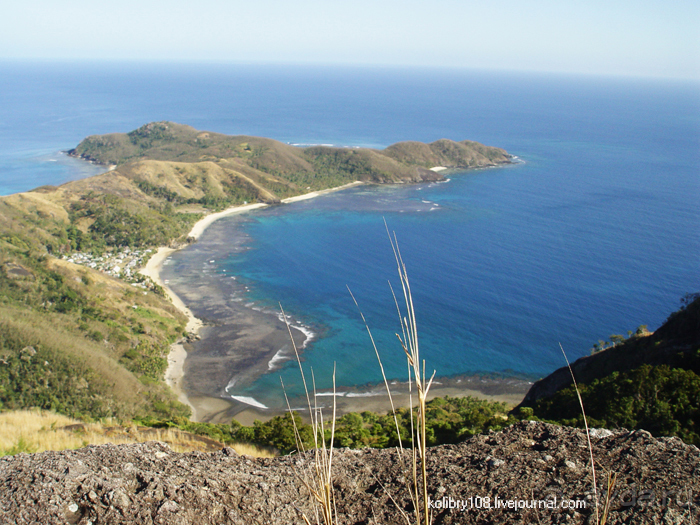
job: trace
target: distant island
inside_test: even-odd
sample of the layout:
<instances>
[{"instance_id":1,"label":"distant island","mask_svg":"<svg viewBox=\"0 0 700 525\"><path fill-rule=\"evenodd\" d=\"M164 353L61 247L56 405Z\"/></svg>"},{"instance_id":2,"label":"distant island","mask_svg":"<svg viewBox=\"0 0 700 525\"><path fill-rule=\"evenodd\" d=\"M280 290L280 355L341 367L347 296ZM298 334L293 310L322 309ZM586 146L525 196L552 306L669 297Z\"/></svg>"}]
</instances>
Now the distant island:
<instances>
[{"instance_id":1,"label":"distant island","mask_svg":"<svg viewBox=\"0 0 700 525\"><path fill-rule=\"evenodd\" d=\"M108 167L103 174L57 186L47 186L0 198L0 304L1 370L0 409L40 407L79 417L190 416L190 409L178 401L163 380L172 343L190 336L191 320L171 302L157 280L138 272L160 247L178 248L192 241L203 218L239 206L275 204L358 182L388 184L444 180L443 168L473 169L497 166L513 162L507 151L473 142L442 139L432 143L402 142L382 150L320 146L296 147L266 138L222 135L170 122L149 123L131 132L88 137L68 154Z\"/></svg>"}]
</instances>

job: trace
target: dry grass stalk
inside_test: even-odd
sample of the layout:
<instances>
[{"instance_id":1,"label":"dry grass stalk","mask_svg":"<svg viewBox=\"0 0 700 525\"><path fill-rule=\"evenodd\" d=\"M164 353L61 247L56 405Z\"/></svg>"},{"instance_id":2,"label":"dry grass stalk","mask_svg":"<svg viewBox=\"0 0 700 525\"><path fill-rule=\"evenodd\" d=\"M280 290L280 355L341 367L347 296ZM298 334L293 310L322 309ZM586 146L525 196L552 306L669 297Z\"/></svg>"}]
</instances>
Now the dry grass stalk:
<instances>
[{"instance_id":1,"label":"dry grass stalk","mask_svg":"<svg viewBox=\"0 0 700 525\"><path fill-rule=\"evenodd\" d=\"M387 225L387 232L396 262L405 304L405 316L403 313L390 282L389 284L396 307L402 334L396 334L407 360L409 396L411 441L411 483L407 480L407 489L415 511L415 523L428 525L432 520L428 505L429 501L427 485L426 440L426 401L435 373L427 381L425 361L420 359L416 316L408 274L399 249L396 237L391 235ZM398 420L390 388L379 353L366 320L357 302L350 292L370 337L380 368L391 406L399 443L398 452L401 464L405 468L403 456L404 452ZM413 389L414 381L418 397L417 412L414 426ZM397 504L400 511L409 524L409 518ZM390 499L394 501L393 497L389 495Z\"/></svg>"},{"instance_id":2,"label":"dry grass stalk","mask_svg":"<svg viewBox=\"0 0 700 525\"><path fill-rule=\"evenodd\" d=\"M572 378L573 383L578 399L582 413L586 434L590 457L590 461L593 485L594 496L596 517L596 525L606 525L608 514L614 485L616 481L616 473L613 477L609 472L608 481L607 496L602 521L599 510L595 463L590 435L590 432L583 402L571 365L565 352L561 343L560 348L563 354Z\"/></svg>"},{"instance_id":3,"label":"dry grass stalk","mask_svg":"<svg viewBox=\"0 0 700 525\"><path fill-rule=\"evenodd\" d=\"M281 305L279 305L288 330L299 368L306 397L312 428L314 444L314 459L313 472L309 475L305 473L301 476L302 481L310 492L315 502L316 522L331 525L338 522L333 492L332 477L333 444L334 440L336 415L336 371L334 363L333 377L333 412L330 431L331 433L329 445L325 442L325 426L322 407L318 407L315 380L312 369L312 387L314 402L312 407L309 391L298 350L295 343L287 317ZM285 390L285 398L292 421L298 450L305 453L304 444L298 428L294 419L287 395ZM306 523L310 523L308 517L302 514L302 517ZM320 509L321 519L317 516Z\"/></svg>"},{"instance_id":4,"label":"dry grass stalk","mask_svg":"<svg viewBox=\"0 0 700 525\"><path fill-rule=\"evenodd\" d=\"M409 370L409 389L412 382L415 382L418 398L418 409L415 428L412 427L413 452L412 459L415 500L422 504L422 518L416 505L416 523L428 525L431 521L427 483L426 406L427 396L436 372L434 370L429 380L426 379L426 368L425 361L420 359L417 323L411 289L407 271L398 244L395 233L392 238L387 226L387 231L394 255L401 285L405 304L405 312L403 316L395 294L394 298L401 323L402 335L396 334L406 356ZM420 477L418 473L418 461L420 457ZM413 420L413 409L411 405L411 420Z\"/></svg>"},{"instance_id":5,"label":"dry grass stalk","mask_svg":"<svg viewBox=\"0 0 700 525\"><path fill-rule=\"evenodd\" d=\"M614 487L616 483L617 477L617 473L608 472L608 478L607 485L606 498L601 521L599 525L606 525L609 514L611 502L612 500Z\"/></svg>"}]
</instances>

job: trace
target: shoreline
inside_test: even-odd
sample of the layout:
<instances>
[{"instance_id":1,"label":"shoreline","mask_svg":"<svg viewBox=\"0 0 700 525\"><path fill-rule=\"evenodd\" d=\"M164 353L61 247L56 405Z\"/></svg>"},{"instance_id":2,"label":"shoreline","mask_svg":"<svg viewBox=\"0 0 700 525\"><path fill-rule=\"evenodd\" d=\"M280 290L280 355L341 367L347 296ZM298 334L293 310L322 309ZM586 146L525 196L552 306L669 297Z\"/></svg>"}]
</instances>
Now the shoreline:
<instances>
[{"instance_id":1,"label":"shoreline","mask_svg":"<svg viewBox=\"0 0 700 525\"><path fill-rule=\"evenodd\" d=\"M204 323L198 318L193 313L184 303L180 297L161 279L160 274L163 264L168 257L181 248L159 247L156 252L139 271L142 275L149 277L165 291L166 295L177 309L186 316L188 320L185 329L191 336L196 338ZM168 357L168 365L164 377L166 383L176 395L180 402L189 406L192 411L191 420L197 421L199 416L197 408L190 400L183 388L184 374L184 366L187 356L187 352L181 340L171 345ZM255 204L238 206L208 215L195 223L188 236L197 239L212 223L223 217L256 209L267 206L264 202Z\"/></svg>"},{"instance_id":2,"label":"shoreline","mask_svg":"<svg viewBox=\"0 0 700 525\"><path fill-rule=\"evenodd\" d=\"M355 181L350 183L340 186L323 190L320 190L297 196L285 198L280 201L285 204L311 199L323 195L339 191L353 187L359 185L366 184L361 181Z\"/></svg>"},{"instance_id":3,"label":"shoreline","mask_svg":"<svg viewBox=\"0 0 700 525\"><path fill-rule=\"evenodd\" d=\"M500 376L491 374L477 375L461 375L435 378L427 397L428 400L447 396L455 398L472 397L483 400L506 403L508 407L515 407L522 401L533 382L521 377ZM338 417L351 412L359 413L368 411L383 415L391 412L391 405L384 383L369 386L364 384L363 388L339 386L335 394L336 412ZM246 405L233 416L242 425L252 425L255 420L266 421L276 416L286 414L288 409L259 409L254 406ZM408 395L407 381L390 381L391 396L395 409L405 408L418 402L414 384L412 398ZM290 398L290 406L297 411L304 420L308 419L305 397ZM333 391L319 391L315 397L320 406L332 407ZM310 392L312 404L315 396Z\"/></svg>"}]
</instances>

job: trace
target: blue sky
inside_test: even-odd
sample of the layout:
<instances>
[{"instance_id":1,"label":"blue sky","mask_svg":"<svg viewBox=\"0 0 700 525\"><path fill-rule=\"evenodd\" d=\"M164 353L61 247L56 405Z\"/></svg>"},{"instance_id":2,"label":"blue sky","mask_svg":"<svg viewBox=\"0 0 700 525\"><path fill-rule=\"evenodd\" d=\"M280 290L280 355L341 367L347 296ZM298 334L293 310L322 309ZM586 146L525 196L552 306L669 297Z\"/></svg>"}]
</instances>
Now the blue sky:
<instances>
[{"instance_id":1,"label":"blue sky","mask_svg":"<svg viewBox=\"0 0 700 525\"><path fill-rule=\"evenodd\" d=\"M474 68L632 75L700 79L700 3L696 0L495 0L483 1L461 0L353 0L344 2L311 0L227 0L122 0L111 3L82 0L6 2L0 22L0 59L202 60L287 63L356 64Z\"/></svg>"}]
</instances>

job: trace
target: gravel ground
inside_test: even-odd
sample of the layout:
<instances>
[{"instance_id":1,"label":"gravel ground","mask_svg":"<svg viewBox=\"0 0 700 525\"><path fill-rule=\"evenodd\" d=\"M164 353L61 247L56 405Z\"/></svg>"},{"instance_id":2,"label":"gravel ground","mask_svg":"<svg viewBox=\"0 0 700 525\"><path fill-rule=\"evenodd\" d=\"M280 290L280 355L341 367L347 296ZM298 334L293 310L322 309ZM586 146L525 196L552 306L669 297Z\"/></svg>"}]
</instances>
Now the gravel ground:
<instances>
[{"instance_id":1,"label":"gravel ground","mask_svg":"<svg viewBox=\"0 0 700 525\"><path fill-rule=\"evenodd\" d=\"M93 446L74 451L53 452L0 458L0 519L1 523L84 524L280 524L303 523L302 512L314 523L314 508L303 480L313 464L312 453L265 460L238 455L229 447L215 453L175 453L159 442L142 444ZM586 435L580 430L534 422L521 422L499 433L479 435L463 443L429 449L428 462L430 505L434 524L504 524L597 523ZM700 524L700 451L676 438L654 438L647 432L594 430L592 440L599 484L606 487L605 470L618 474L612 493L608 524ZM412 507L405 483L411 479L396 450L336 450L333 460L333 485L339 524L406 524L406 514L413 522Z\"/></svg>"}]
</instances>

